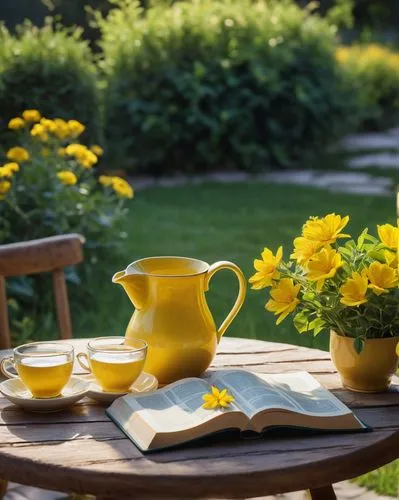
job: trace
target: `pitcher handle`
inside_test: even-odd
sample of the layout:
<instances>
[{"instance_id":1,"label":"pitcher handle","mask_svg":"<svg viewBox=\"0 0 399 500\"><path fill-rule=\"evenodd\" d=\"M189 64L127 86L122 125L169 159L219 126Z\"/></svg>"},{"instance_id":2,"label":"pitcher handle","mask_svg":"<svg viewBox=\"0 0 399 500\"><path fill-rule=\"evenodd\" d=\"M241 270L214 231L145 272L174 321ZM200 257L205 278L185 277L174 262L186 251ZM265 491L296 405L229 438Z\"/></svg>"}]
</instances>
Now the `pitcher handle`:
<instances>
[{"instance_id":1,"label":"pitcher handle","mask_svg":"<svg viewBox=\"0 0 399 500\"><path fill-rule=\"evenodd\" d=\"M230 325L238 313L245 299L247 283L243 273L237 265L229 261L220 261L211 265L208 270L205 280L205 291L209 290L209 283L212 277L216 272L224 269L228 269L234 272L238 279L239 283L239 290L237 298L231 310L217 331L217 342L219 343L222 336Z\"/></svg>"}]
</instances>

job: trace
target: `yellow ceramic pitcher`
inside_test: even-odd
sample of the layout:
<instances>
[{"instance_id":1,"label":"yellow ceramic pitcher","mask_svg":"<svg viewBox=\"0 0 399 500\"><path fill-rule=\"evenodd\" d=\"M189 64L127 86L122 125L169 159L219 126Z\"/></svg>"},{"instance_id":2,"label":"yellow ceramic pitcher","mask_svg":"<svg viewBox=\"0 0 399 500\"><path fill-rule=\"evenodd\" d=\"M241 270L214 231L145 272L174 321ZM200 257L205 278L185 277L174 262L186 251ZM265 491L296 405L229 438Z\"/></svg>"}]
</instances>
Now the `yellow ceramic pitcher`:
<instances>
[{"instance_id":1,"label":"yellow ceramic pitcher","mask_svg":"<svg viewBox=\"0 0 399 500\"><path fill-rule=\"evenodd\" d=\"M156 376L160 384L166 384L182 378L198 376L208 368L216 352L217 344L239 311L244 301L246 290L246 280L238 266L228 261L222 261L210 265L203 261L190 258L176 257L152 257L139 260L129 265L125 271L120 271L113 276L113 282L123 286L134 306L135 310L126 331L127 344L132 339L139 338L145 340L149 346L144 370ZM204 296L211 278L217 271L223 269L230 269L235 273L239 281L239 292L235 304L221 326L217 330Z\"/></svg>"}]
</instances>

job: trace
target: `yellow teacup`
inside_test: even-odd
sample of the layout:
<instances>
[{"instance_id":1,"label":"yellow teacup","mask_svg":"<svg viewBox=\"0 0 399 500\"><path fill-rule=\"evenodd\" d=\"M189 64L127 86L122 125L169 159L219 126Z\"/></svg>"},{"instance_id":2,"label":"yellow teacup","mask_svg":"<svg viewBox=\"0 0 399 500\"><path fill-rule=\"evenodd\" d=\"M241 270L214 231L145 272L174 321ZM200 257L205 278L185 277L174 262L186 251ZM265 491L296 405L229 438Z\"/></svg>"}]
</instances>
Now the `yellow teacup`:
<instances>
[{"instance_id":1,"label":"yellow teacup","mask_svg":"<svg viewBox=\"0 0 399 500\"><path fill-rule=\"evenodd\" d=\"M125 337L101 337L88 342L87 353L81 353L77 354L77 358L81 366L85 369L93 373L96 380L105 392L127 392L131 386L136 380L143 370L147 352L147 344L143 340L137 339L129 345L125 345ZM89 366L86 363L88 360Z\"/></svg>"},{"instance_id":2,"label":"yellow teacup","mask_svg":"<svg viewBox=\"0 0 399 500\"><path fill-rule=\"evenodd\" d=\"M73 346L63 343L35 342L20 346L14 349L12 357L3 359L0 365L1 370L4 375L9 378L16 378L17 376L8 370L10 366L14 367L23 383L36 398L53 398L59 396L71 377L74 357L74 351Z\"/></svg>"}]
</instances>

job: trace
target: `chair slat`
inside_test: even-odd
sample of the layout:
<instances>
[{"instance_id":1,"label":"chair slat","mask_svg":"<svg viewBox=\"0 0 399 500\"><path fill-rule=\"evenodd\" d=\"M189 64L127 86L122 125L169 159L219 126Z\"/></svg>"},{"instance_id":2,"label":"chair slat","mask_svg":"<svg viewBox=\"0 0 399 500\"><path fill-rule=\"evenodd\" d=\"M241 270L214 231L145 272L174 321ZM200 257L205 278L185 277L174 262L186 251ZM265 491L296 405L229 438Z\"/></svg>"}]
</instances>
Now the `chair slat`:
<instances>
[{"instance_id":1,"label":"chair slat","mask_svg":"<svg viewBox=\"0 0 399 500\"><path fill-rule=\"evenodd\" d=\"M64 272L61 268L53 272L53 282L55 297L57 316L58 324L60 335L62 339L68 339L72 338L72 329L70 313L69 308L69 304Z\"/></svg>"},{"instance_id":2,"label":"chair slat","mask_svg":"<svg viewBox=\"0 0 399 500\"><path fill-rule=\"evenodd\" d=\"M4 277L0 275L0 349L7 349L11 347L11 341L9 327L8 310L6 290L5 280Z\"/></svg>"},{"instance_id":3,"label":"chair slat","mask_svg":"<svg viewBox=\"0 0 399 500\"><path fill-rule=\"evenodd\" d=\"M48 272L61 268L82 262L83 258L82 243L84 243L84 238L78 234L63 235L0 246L0 275L5 277L14 276L27 275Z\"/></svg>"}]
</instances>

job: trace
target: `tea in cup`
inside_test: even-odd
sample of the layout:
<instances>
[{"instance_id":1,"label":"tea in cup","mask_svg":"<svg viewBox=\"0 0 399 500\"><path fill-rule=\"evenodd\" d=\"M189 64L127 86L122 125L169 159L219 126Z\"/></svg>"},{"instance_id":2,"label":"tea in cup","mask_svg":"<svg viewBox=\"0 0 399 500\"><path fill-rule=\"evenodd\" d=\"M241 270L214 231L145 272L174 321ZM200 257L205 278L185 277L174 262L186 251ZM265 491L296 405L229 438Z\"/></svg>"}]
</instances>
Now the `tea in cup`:
<instances>
[{"instance_id":1,"label":"tea in cup","mask_svg":"<svg viewBox=\"0 0 399 500\"><path fill-rule=\"evenodd\" d=\"M13 366L16 370L21 380L35 398L53 398L59 396L71 377L73 367L74 355L74 350L72 345L62 343L40 342L35 342L20 346L14 349L13 356L2 360L0 367L3 374L9 378L16 378L17 376L9 371L9 366Z\"/></svg>"},{"instance_id":2,"label":"tea in cup","mask_svg":"<svg viewBox=\"0 0 399 500\"><path fill-rule=\"evenodd\" d=\"M101 337L88 342L87 353L79 353L77 357L80 364L83 368L91 372L102 389L107 392L127 392L142 372L147 354L147 344L142 340L136 339L129 345L125 345L125 337Z\"/></svg>"}]
</instances>

